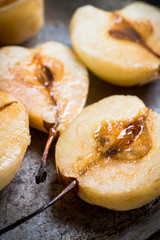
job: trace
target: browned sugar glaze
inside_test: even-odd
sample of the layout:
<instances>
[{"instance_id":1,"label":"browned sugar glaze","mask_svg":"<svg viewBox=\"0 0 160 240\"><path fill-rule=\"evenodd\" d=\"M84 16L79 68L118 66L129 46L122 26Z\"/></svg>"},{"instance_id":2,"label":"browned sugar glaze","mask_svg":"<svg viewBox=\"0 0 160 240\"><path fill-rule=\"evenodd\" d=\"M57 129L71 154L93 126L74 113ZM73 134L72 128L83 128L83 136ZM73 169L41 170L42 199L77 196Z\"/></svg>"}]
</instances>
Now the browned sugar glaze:
<instances>
[{"instance_id":1,"label":"browned sugar glaze","mask_svg":"<svg viewBox=\"0 0 160 240\"><path fill-rule=\"evenodd\" d=\"M36 66L36 74L37 78L45 87L49 92L52 99L54 105L56 105L56 101L54 97L53 87L55 76L53 71L52 73L52 70L47 66L43 64L43 60L39 54L37 54L36 56L35 54L33 61L35 62Z\"/></svg>"},{"instance_id":2,"label":"browned sugar glaze","mask_svg":"<svg viewBox=\"0 0 160 240\"><path fill-rule=\"evenodd\" d=\"M107 166L108 161L119 161L132 162L141 159L147 155L150 150L152 146L152 141L148 131L147 122L148 113L152 110L148 110L145 114L137 116L136 118L129 122L130 121L103 122L98 130L94 134L94 138L96 145L97 156L89 158L87 157L86 159L82 158L82 161L77 160L76 166L80 176L86 173L87 171L92 169L93 167L100 166L104 167Z\"/></svg>"},{"instance_id":3,"label":"browned sugar glaze","mask_svg":"<svg viewBox=\"0 0 160 240\"><path fill-rule=\"evenodd\" d=\"M38 54L34 56L35 61L37 66L37 70L36 73L37 77L42 83L49 92L51 98L54 105L56 106L57 110L57 122L53 124L49 123L48 123L45 121L43 121L43 124L46 130L49 131L50 128L53 127L54 127L55 130L58 126L60 121L59 116L59 112L57 106L57 102L54 95L54 84L55 76L56 72L52 70L47 65L43 64L43 60L40 55L38 55Z\"/></svg>"},{"instance_id":4,"label":"browned sugar glaze","mask_svg":"<svg viewBox=\"0 0 160 240\"><path fill-rule=\"evenodd\" d=\"M49 123L45 121L42 123L44 123L44 127L48 132L51 127L57 128L58 125L60 120L59 118L59 114L57 105L57 101L55 97L54 88L54 83L62 78L64 73L64 67L62 63L58 59L44 55L43 55L38 52L37 52L32 56L34 57L30 57L19 63L17 63L15 69L13 69L13 71L15 75L16 80L21 82L27 86L27 87L36 88L40 90L40 92L42 88L45 88L48 92L50 96L52 102L55 107L56 107L57 111L57 118L56 123Z\"/></svg>"},{"instance_id":5,"label":"browned sugar glaze","mask_svg":"<svg viewBox=\"0 0 160 240\"><path fill-rule=\"evenodd\" d=\"M9 103L4 104L6 105L0 106L0 111L1 111L10 106L17 103L16 101L13 101Z\"/></svg>"},{"instance_id":6,"label":"browned sugar glaze","mask_svg":"<svg viewBox=\"0 0 160 240\"><path fill-rule=\"evenodd\" d=\"M127 21L125 18L118 14L119 13L114 12L112 18L113 16L113 24L109 30L109 33L113 38L121 40L125 40L133 42L139 44L143 47L148 51L154 55L155 57L160 58L160 55L157 53L147 45L145 41L153 32L153 26L152 26L150 21L145 22L147 23L142 22L142 23L137 21L131 22ZM139 28L139 32L138 30Z\"/></svg>"}]
</instances>

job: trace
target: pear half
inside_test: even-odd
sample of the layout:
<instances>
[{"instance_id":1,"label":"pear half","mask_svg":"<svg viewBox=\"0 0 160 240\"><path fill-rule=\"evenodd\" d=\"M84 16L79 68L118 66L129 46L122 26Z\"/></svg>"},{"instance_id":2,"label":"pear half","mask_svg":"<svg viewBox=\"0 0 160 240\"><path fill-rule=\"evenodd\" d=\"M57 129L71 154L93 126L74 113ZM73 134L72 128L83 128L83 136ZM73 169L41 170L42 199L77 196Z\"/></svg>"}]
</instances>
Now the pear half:
<instances>
[{"instance_id":1,"label":"pear half","mask_svg":"<svg viewBox=\"0 0 160 240\"><path fill-rule=\"evenodd\" d=\"M131 86L139 84L144 84L160 77L160 13L159 9L151 5L141 2L135 2L122 9L122 10L111 12L104 11L89 5L78 8L72 18L70 27L71 33L71 39L74 50L87 67L96 75L102 79L116 85L125 86Z\"/></svg>"},{"instance_id":2,"label":"pear half","mask_svg":"<svg viewBox=\"0 0 160 240\"><path fill-rule=\"evenodd\" d=\"M23 159L25 153L27 148L30 143L29 126L28 115L26 110L23 105L18 102L14 97L5 92L0 91L0 190L6 186L13 179L17 172Z\"/></svg>"},{"instance_id":3,"label":"pear half","mask_svg":"<svg viewBox=\"0 0 160 240\"><path fill-rule=\"evenodd\" d=\"M30 119L30 125L42 131L47 132L50 127L55 124L58 126L57 128L60 132L64 130L66 126L82 109L85 103L88 90L88 75L85 68L74 54L68 47L56 42L47 42L33 49L29 49L22 47L4 47L0 49L0 90L6 91L15 96L20 102L24 104L28 111Z\"/></svg>"},{"instance_id":4,"label":"pear half","mask_svg":"<svg viewBox=\"0 0 160 240\"><path fill-rule=\"evenodd\" d=\"M91 204L97 205L115 210L126 210L138 208L152 200L160 194L160 115L145 107L144 103L138 98L134 96L120 96L116 95L104 99L96 103L85 108L73 122L68 127L61 135L56 146L56 164L60 179L64 184L69 179L77 179L79 188L78 195L84 200Z\"/></svg>"}]
</instances>

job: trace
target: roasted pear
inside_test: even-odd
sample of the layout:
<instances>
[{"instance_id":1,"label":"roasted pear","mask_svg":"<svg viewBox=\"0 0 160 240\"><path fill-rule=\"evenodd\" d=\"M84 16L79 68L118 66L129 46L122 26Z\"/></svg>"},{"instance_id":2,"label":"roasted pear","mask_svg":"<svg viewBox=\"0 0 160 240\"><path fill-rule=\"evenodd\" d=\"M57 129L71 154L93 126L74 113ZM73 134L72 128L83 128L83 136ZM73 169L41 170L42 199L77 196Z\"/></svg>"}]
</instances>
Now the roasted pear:
<instances>
[{"instance_id":1,"label":"roasted pear","mask_svg":"<svg viewBox=\"0 0 160 240\"><path fill-rule=\"evenodd\" d=\"M61 182L65 187L63 191L51 201L27 216L23 217L14 223L0 230L1 235L23 223L37 215L55 203L59 199L72 190L76 191L79 197L91 204L98 205L110 209L123 211L141 207L156 197L160 194L160 126L160 115L150 109L148 109L140 99L134 96L120 96L116 95L104 99L96 103L85 108L72 122L62 134L58 140L56 147L56 161L57 171Z\"/></svg>"},{"instance_id":2,"label":"roasted pear","mask_svg":"<svg viewBox=\"0 0 160 240\"><path fill-rule=\"evenodd\" d=\"M57 109L60 122L58 129L59 131L63 131L68 124L82 109L85 103L88 90L88 78L86 69L82 65L72 51L68 47L56 42L47 42L33 49L29 49L22 47L2 47L0 51L0 89L8 92L15 96L24 104L28 111L30 119L30 125L33 127L45 132L48 132L49 127L57 122Z\"/></svg>"},{"instance_id":3,"label":"roasted pear","mask_svg":"<svg viewBox=\"0 0 160 240\"><path fill-rule=\"evenodd\" d=\"M78 195L84 200L92 204L115 210L126 210L138 208L155 198L160 194L160 167L159 163L160 159L160 116L153 111L145 107L141 100L134 96L111 96L85 108L78 117L74 120L60 137L56 146L56 160L57 170L61 180L65 186L69 179L77 179L79 188Z\"/></svg>"},{"instance_id":4,"label":"roasted pear","mask_svg":"<svg viewBox=\"0 0 160 240\"><path fill-rule=\"evenodd\" d=\"M43 182L46 177L47 172L45 170L46 160L49 148L51 143L58 133L61 133L72 120L74 118L80 113L85 103L88 90L88 75L85 68L74 54L68 47L56 42L47 42L38 47L31 49L20 47L3 47L0 51L0 89L8 92L17 97L18 100L24 104L28 111L30 120L30 126L31 126L45 132L49 133L49 136L43 156L39 174L42 176L37 178L36 183Z\"/></svg>"},{"instance_id":5,"label":"roasted pear","mask_svg":"<svg viewBox=\"0 0 160 240\"><path fill-rule=\"evenodd\" d=\"M28 115L26 110L23 105L18 102L14 97L5 92L0 91L0 190L2 190L5 186L9 184L10 182L15 176L19 168L27 148L30 142L29 127Z\"/></svg>"},{"instance_id":6,"label":"roasted pear","mask_svg":"<svg viewBox=\"0 0 160 240\"><path fill-rule=\"evenodd\" d=\"M25 41L31 37L38 32L38 31L43 24L44 20L43 5L43 0L0 0L0 45L19 44Z\"/></svg>"},{"instance_id":7,"label":"roasted pear","mask_svg":"<svg viewBox=\"0 0 160 240\"><path fill-rule=\"evenodd\" d=\"M110 12L104 11L89 5L77 9L72 18L70 27L72 44L75 51L80 58L93 73L102 79L116 85L125 86L131 86L139 84L144 84L159 78L160 74L160 13L159 9L151 5L141 2L135 2L122 9L122 10Z\"/></svg>"}]
</instances>

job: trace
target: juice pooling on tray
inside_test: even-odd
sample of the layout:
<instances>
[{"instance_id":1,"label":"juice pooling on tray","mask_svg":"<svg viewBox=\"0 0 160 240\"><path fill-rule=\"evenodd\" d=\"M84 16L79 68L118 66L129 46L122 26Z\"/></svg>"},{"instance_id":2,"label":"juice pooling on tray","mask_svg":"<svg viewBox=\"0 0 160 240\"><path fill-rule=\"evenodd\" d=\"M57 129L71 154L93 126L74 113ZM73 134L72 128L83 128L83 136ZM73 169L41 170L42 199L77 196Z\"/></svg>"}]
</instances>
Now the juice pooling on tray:
<instances>
[{"instance_id":1,"label":"juice pooling on tray","mask_svg":"<svg viewBox=\"0 0 160 240\"><path fill-rule=\"evenodd\" d=\"M18 44L23 42L35 34L40 28L43 24L43 0L2 0L0 3L0 45L11 44Z\"/></svg>"}]
</instances>

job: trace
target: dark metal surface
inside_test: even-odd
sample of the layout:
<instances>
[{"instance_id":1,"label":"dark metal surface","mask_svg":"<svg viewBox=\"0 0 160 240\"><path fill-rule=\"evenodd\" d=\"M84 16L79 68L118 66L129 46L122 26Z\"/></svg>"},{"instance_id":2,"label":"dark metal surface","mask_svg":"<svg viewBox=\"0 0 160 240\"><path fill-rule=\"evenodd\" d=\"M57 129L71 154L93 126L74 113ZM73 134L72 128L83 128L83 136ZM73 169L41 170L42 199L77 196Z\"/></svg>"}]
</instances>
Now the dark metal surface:
<instances>
[{"instance_id":1,"label":"dark metal surface","mask_svg":"<svg viewBox=\"0 0 160 240\"><path fill-rule=\"evenodd\" d=\"M106 239L115 240L145 240L160 228L160 198L139 209L126 212L116 212L87 204L72 193L70 193L52 207L42 214L3 236L1 239L7 240L11 239L15 240L30 239L36 240L41 239L69 240L70 239L78 240L93 239L102 240ZM8 224L13 222L22 216L27 214L49 201L59 193L63 189L58 181L54 160L54 144L52 145L51 152L49 156L48 167L49 175L46 182L40 185L36 185L35 180L35 176L37 172L45 143L47 139L47 135L38 131L31 129L32 142L28 149L18 174L12 182L4 189L0 193L0 229ZM79 6L87 4L91 4L107 10L111 10L123 7L132 1L126 0L121 1L119 0L112 1L100 0L94 0L90 1L86 0L46 0L46 18L45 25L37 35L24 44L24 46L33 47L46 41L50 40L59 41L71 47L69 32L69 21L75 9ZM160 82L157 81L142 87L127 88L117 87L102 81L90 74L90 87L87 104L90 104L98 100L113 94L129 94L136 95L142 99L147 106L160 113ZM160 239L159 235L151 238L156 240Z\"/></svg>"}]
</instances>

